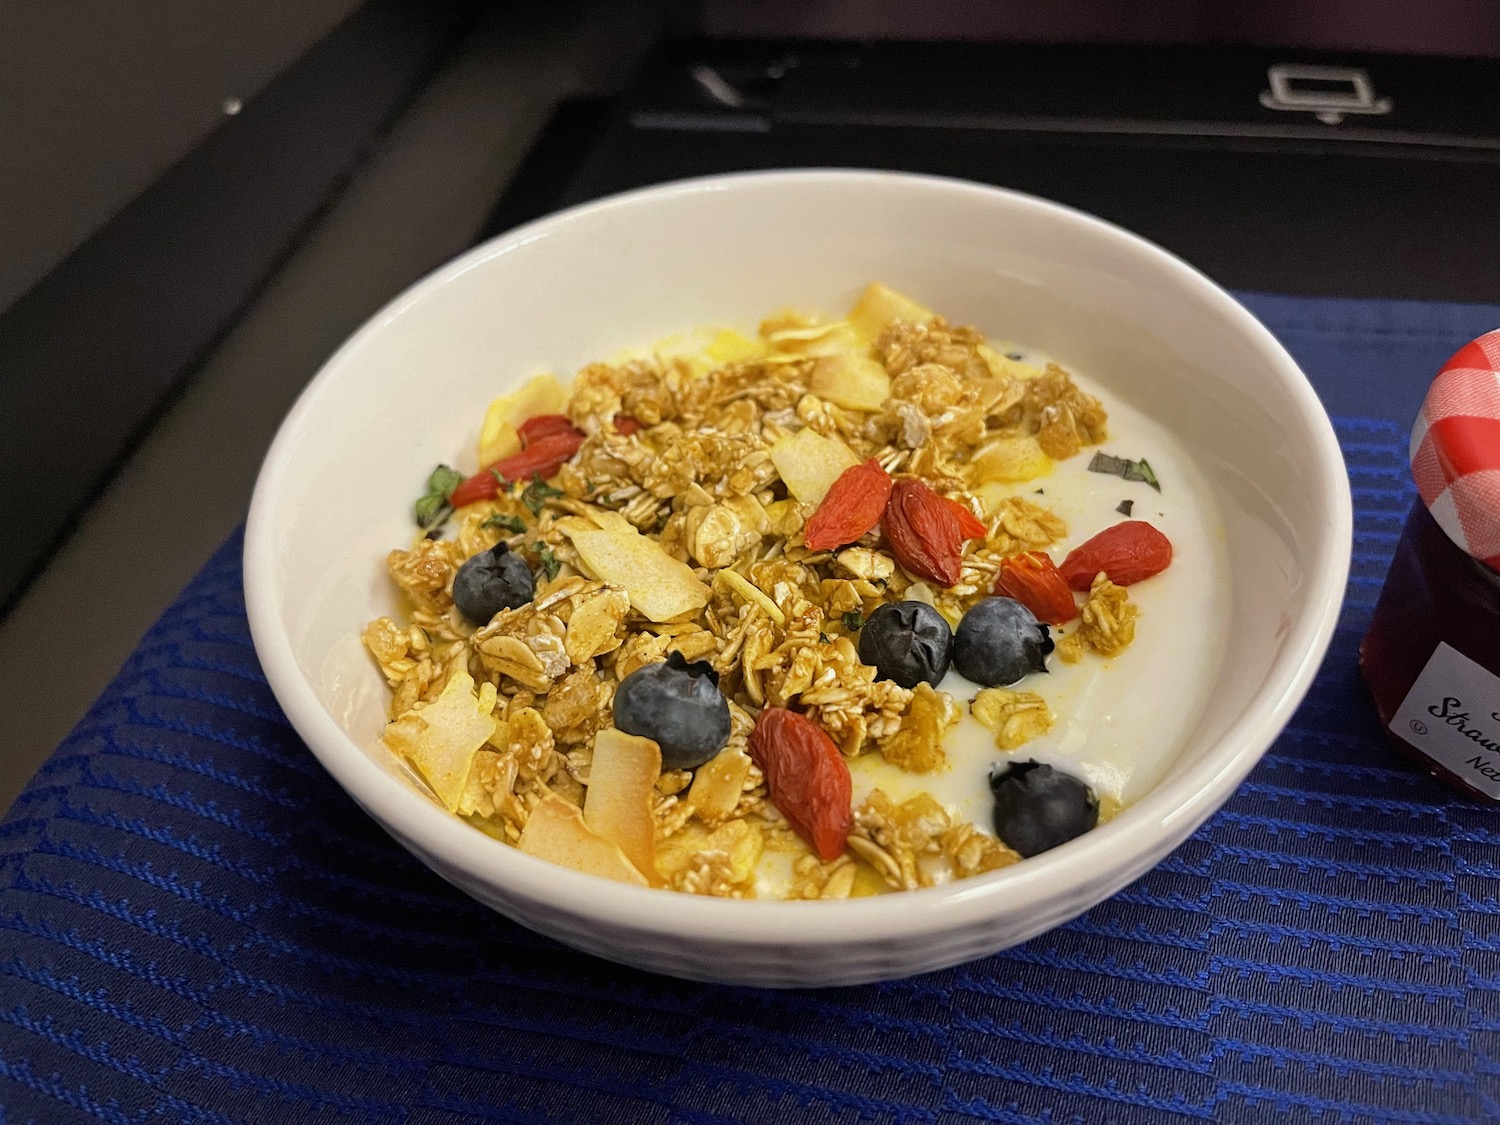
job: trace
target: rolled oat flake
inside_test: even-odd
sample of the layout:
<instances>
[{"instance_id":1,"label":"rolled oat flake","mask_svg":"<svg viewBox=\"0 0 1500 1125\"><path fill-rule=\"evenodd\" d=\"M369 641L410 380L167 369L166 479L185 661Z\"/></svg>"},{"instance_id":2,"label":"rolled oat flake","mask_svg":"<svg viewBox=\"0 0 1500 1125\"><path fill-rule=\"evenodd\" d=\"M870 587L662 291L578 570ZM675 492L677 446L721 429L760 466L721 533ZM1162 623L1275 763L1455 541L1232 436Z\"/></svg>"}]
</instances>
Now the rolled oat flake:
<instances>
[{"instance_id":1,"label":"rolled oat flake","mask_svg":"<svg viewBox=\"0 0 1500 1125\"><path fill-rule=\"evenodd\" d=\"M1360 652L1360 665L1388 736L1435 775L1467 795L1500 806L1500 333L1498 329L1478 338L1456 353L1436 375L1411 436L1409 459L1420 497L1414 502Z\"/></svg>"}]
</instances>

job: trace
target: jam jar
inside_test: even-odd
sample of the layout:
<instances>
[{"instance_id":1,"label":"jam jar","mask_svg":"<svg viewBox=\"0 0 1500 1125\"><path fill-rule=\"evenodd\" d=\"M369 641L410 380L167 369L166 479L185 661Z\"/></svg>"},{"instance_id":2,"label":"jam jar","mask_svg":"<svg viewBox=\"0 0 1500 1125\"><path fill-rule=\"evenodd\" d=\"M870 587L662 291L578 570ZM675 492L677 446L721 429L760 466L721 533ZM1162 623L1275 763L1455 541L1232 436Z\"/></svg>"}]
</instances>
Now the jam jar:
<instances>
[{"instance_id":1,"label":"jam jar","mask_svg":"<svg viewBox=\"0 0 1500 1125\"><path fill-rule=\"evenodd\" d=\"M1500 806L1500 372L1500 333L1497 329L1456 352L1434 379L1411 437L1411 465L1418 491L1360 651L1360 665L1387 734L1427 769L1471 797Z\"/></svg>"}]
</instances>

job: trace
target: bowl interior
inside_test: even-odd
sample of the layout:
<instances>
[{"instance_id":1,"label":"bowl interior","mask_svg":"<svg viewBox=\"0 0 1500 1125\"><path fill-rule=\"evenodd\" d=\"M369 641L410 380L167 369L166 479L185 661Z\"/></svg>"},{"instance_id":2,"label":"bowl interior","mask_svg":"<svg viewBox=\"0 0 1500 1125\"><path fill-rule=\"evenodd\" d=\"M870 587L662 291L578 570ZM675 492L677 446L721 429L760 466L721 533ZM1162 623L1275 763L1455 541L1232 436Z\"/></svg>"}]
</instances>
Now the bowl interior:
<instances>
[{"instance_id":1,"label":"bowl interior","mask_svg":"<svg viewBox=\"0 0 1500 1125\"><path fill-rule=\"evenodd\" d=\"M1040 347L1162 422L1182 440L1208 478L1222 514L1232 567L1230 645L1218 685L1184 751L1157 788L1162 791L1221 750L1227 735L1264 729L1262 747L1289 714L1288 686L1321 656L1347 557L1347 490L1327 422L1296 367L1247 313L1179 262L1116 228L1040 201L962 183L874 173L795 173L697 182L628 196L547 220L478 248L395 301L333 358L287 422L258 489L250 547L266 561L253 575L265 588L254 593L321 708L353 741L336 752L367 754L380 769L402 776L387 755L365 751L383 724L387 692L357 636L363 623L393 607L383 557L411 536L410 505L438 461L472 472L478 425L488 401L538 369L569 375L587 361L708 321L744 323L787 304L841 310L874 278L913 294L957 321Z\"/></svg>"}]
</instances>

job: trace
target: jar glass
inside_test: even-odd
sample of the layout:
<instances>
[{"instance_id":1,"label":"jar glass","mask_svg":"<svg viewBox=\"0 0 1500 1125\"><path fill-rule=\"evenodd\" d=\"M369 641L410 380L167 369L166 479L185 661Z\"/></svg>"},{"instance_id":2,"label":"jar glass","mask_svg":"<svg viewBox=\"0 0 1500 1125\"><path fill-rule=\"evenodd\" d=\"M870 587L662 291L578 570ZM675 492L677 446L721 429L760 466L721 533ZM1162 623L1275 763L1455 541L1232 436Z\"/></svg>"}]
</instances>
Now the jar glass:
<instances>
[{"instance_id":1,"label":"jar glass","mask_svg":"<svg viewBox=\"0 0 1500 1125\"><path fill-rule=\"evenodd\" d=\"M1500 806L1500 581L1495 550L1500 521L1500 334L1494 331L1455 354L1435 380L1412 440L1413 465L1421 494L1412 507L1360 652L1360 665L1387 736L1431 772L1476 800Z\"/></svg>"}]
</instances>

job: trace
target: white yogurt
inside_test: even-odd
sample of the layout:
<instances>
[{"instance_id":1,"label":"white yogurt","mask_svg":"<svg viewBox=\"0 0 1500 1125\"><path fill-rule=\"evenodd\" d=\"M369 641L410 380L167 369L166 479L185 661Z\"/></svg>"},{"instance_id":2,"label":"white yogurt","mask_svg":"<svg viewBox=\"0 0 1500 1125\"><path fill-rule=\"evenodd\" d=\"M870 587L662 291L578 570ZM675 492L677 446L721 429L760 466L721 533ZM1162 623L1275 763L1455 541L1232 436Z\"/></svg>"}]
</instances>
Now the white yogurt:
<instances>
[{"instance_id":1,"label":"white yogurt","mask_svg":"<svg viewBox=\"0 0 1500 1125\"><path fill-rule=\"evenodd\" d=\"M1034 758L1084 778L1098 794L1129 804L1151 789L1183 748L1217 678L1225 647L1229 573L1223 526L1215 504L1187 452L1165 429L1091 380L1071 373L1080 387L1101 399L1108 414L1109 440L1058 464L1049 476L1014 486L1013 493L1044 505L1067 521L1068 537L1048 550L1059 564L1072 548L1126 518L1148 521L1172 541L1173 559L1167 570L1128 589L1139 612L1134 642L1119 656L1108 660L1088 651L1076 665L1049 656L1047 674L1031 675L1012 688L1041 694L1055 715L1053 730L1008 753L995 747L994 734L968 715L968 704L980 688L951 671L940 686L960 704L965 716L946 739L947 768L935 773L913 774L890 765L877 753L851 760L856 805L876 786L897 801L927 791L954 815L992 834L992 800L986 781L995 764ZM1086 470L1096 448L1120 457L1149 460L1161 485L1160 494L1146 484ZM1126 498L1135 501L1130 518L1115 509ZM1026 353L1026 362L1043 365L1047 358Z\"/></svg>"}]
</instances>

